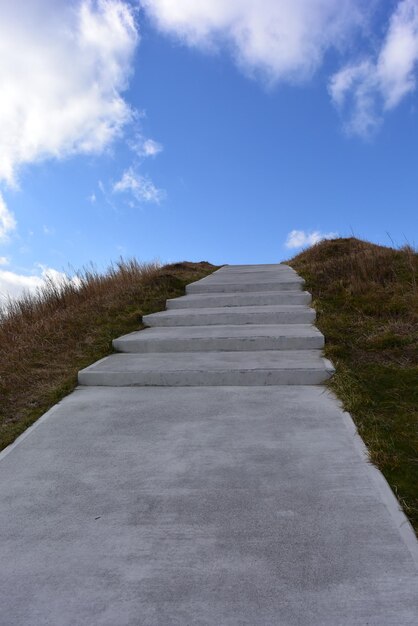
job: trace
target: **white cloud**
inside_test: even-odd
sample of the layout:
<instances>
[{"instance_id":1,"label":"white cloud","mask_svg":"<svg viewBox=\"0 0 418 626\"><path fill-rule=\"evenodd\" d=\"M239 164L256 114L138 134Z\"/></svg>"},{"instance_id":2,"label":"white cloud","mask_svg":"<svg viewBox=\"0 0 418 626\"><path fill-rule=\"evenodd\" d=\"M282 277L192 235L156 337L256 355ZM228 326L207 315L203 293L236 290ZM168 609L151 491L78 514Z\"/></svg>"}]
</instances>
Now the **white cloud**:
<instances>
[{"instance_id":1,"label":"white cloud","mask_svg":"<svg viewBox=\"0 0 418 626\"><path fill-rule=\"evenodd\" d=\"M270 82L281 80L299 81L310 77L321 64L325 53L331 48L341 48L355 29L366 21L371 5L357 0L268 0L142 0L141 4L159 29L167 34L173 34L188 45L206 49L218 49L224 45L231 51L238 65L247 72L260 73Z\"/></svg>"},{"instance_id":2,"label":"white cloud","mask_svg":"<svg viewBox=\"0 0 418 626\"><path fill-rule=\"evenodd\" d=\"M14 216L8 208L1 194L0 195L0 241L6 240L8 236L16 227L16 222Z\"/></svg>"},{"instance_id":3,"label":"white cloud","mask_svg":"<svg viewBox=\"0 0 418 626\"><path fill-rule=\"evenodd\" d=\"M0 102L0 179L14 185L20 166L49 158L61 158L80 153L100 153L121 133L124 125L133 119L133 112L122 96L130 74L134 51L139 39L132 8L124 0L76 0L70 3L63 0L31 0L22 6L21 2L0 2L0 82L2 86Z\"/></svg>"},{"instance_id":4,"label":"white cloud","mask_svg":"<svg viewBox=\"0 0 418 626\"><path fill-rule=\"evenodd\" d=\"M162 152L163 148L161 144L154 140L150 139L146 139L143 143L143 152L144 156L155 156L161 152Z\"/></svg>"},{"instance_id":5,"label":"white cloud","mask_svg":"<svg viewBox=\"0 0 418 626\"><path fill-rule=\"evenodd\" d=\"M128 142L129 147L140 157L154 157L163 151L163 147L161 143L149 138L144 138L141 132L137 132L133 139Z\"/></svg>"},{"instance_id":6,"label":"white cloud","mask_svg":"<svg viewBox=\"0 0 418 626\"><path fill-rule=\"evenodd\" d=\"M19 296L26 291L33 292L44 283L41 277L34 275L28 275L20 274L10 271L0 269L0 303L8 298L14 298Z\"/></svg>"},{"instance_id":7,"label":"white cloud","mask_svg":"<svg viewBox=\"0 0 418 626\"><path fill-rule=\"evenodd\" d=\"M9 258L4 256L0 256L0 266L6 266L10 264L10 262Z\"/></svg>"},{"instance_id":8,"label":"white cloud","mask_svg":"<svg viewBox=\"0 0 418 626\"><path fill-rule=\"evenodd\" d=\"M347 130L352 133L367 137L378 127L382 120L384 113L396 107L407 95L416 89L416 76L418 65L418 0L401 0L390 19L386 36L376 58L368 57L356 63L346 65L331 78L329 89L334 102L348 117Z\"/></svg>"},{"instance_id":9,"label":"white cloud","mask_svg":"<svg viewBox=\"0 0 418 626\"><path fill-rule=\"evenodd\" d=\"M123 174L120 180L114 184L113 189L115 193L126 192L131 193L137 202L142 203L154 203L159 204L166 193L162 190L157 188L150 179L146 176L138 174L131 166Z\"/></svg>"},{"instance_id":10,"label":"white cloud","mask_svg":"<svg viewBox=\"0 0 418 626\"><path fill-rule=\"evenodd\" d=\"M313 245L324 239L332 239L338 236L338 234L334 232L322 233L319 231L315 231L307 232L299 230L292 230L288 235L285 244L286 247L290 249L295 249L303 247L308 247Z\"/></svg>"},{"instance_id":11,"label":"white cloud","mask_svg":"<svg viewBox=\"0 0 418 626\"><path fill-rule=\"evenodd\" d=\"M378 73L381 83L384 96L385 108L389 110L397 106L402 99L416 89L416 73L418 61L418 0L403 0L398 6L391 19L387 36L378 60Z\"/></svg>"},{"instance_id":12,"label":"white cloud","mask_svg":"<svg viewBox=\"0 0 418 626\"><path fill-rule=\"evenodd\" d=\"M77 277L72 279L68 278L66 274L39 264L35 269L36 273L30 274L22 274L7 270L0 269L0 305L6 303L8 299L12 299L20 297L25 293L34 293L45 285L47 281L51 281L59 285L71 281L77 285L78 281Z\"/></svg>"}]
</instances>

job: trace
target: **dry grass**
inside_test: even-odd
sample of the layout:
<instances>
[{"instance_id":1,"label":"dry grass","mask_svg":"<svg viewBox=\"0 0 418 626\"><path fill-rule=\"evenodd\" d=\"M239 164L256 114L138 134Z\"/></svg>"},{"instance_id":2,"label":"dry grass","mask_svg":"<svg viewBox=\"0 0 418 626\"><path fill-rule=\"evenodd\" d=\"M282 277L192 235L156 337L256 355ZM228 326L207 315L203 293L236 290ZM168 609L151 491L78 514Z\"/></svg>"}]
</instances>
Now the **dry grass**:
<instances>
[{"instance_id":1,"label":"dry grass","mask_svg":"<svg viewBox=\"0 0 418 626\"><path fill-rule=\"evenodd\" d=\"M399 249L379 246L351 238L324 241L300 254L289 262L306 280L308 290L312 292L318 316L318 325L327 340L326 353L336 366L336 374L330 384L352 415L369 450L370 458L382 471L395 492L414 526L418 529L418 255L410 246Z\"/></svg>"},{"instance_id":2,"label":"dry grass","mask_svg":"<svg viewBox=\"0 0 418 626\"><path fill-rule=\"evenodd\" d=\"M141 316L164 308L166 299L184 294L185 285L210 273L216 268L208 263L180 263L163 266L141 264L134 260L120 262L103 274L88 269L78 276L78 284L71 282L59 285L49 282L37 295L27 296L9 304L0 314L0 449L9 444L44 412L72 390L76 386L78 370L111 352L113 338L141 327Z\"/></svg>"}]
</instances>

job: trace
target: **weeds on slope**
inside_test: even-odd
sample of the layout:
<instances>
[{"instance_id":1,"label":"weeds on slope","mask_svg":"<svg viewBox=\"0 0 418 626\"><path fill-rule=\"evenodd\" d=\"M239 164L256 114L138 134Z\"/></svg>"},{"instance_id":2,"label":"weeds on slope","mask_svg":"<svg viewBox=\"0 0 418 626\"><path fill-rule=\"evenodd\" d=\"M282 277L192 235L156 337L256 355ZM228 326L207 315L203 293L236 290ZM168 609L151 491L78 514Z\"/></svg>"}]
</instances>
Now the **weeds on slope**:
<instances>
[{"instance_id":1,"label":"weeds on slope","mask_svg":"<svg viewBox=\"0 0 418 626\"><path fill-rule=\"evenodd\" d=\"M399 249L380 246L352 238L324 241L296 256L289 263L306 281L307 289L312 293L318 316L317 323L326 338L326 354L336 365L336 373L330 384L354 419L361 435L368 448L371 461L381 469L414 526L418 531L418 254L409 246Z\"/></svg>"},{"instance_id":2,"label":"weeds on slope","mask_svg":"<svg viewBox=\"0 0 418 626\"><path fill-rule=\"evenodd\" d=\"M112 339L122 334L141 328L141 315L164 309L166 299L183 295L185 285L210 273L216 268L208 263L178 263L161 267L155 264L141 264L134 260L118 262L102 275L93 269L86 269L73 280L59 283L49 280L43 288L33 295L26 295L18 300L9 302L0 313L0 450L9 444L44 412L75 388L78 370L112 352Z\"/></svg>"}]
</instances>

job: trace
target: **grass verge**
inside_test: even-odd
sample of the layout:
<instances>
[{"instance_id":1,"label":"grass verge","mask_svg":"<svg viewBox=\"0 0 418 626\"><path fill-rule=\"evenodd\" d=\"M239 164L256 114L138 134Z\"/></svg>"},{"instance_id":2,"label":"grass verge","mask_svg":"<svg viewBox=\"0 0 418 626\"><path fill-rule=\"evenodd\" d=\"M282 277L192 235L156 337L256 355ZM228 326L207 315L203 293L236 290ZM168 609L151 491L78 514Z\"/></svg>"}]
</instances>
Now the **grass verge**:
<instances>
[{"instance_id":1,"label":"grass verge","mask_svg":"<svg viewBox=\"0 0 418 626\"><path fill-rule=\"evenodd\" d=\"M369 451L370 460L382 471L414 527L418 532L418 254L408 246L400 249L379 246L353 238L324 241L294 257L289 263L306 281L306 288L312 293L317 315L317 325L326 337L325 353L336 365L336 373L329 384L343 403L345 409L350 412Z\"/></svg>"},{"instance_id":2,"label":"grass verge","mask_svg":"<svg viewBox=\"0 0 418 626\"><path fill-rule=\"evenodd\" d=\"M214 271L216 267L206 262L194 263L185 262L163 266L140 264L133 260L119 263L103 274L88 270L79 275L76 282L67 282L59 285L51 281L35 295L27 295L16 301L11 302L0 313L0 450L8 445L41 415L75 388L79 370L112 352L112 338L142 328L140 316L164 309L166 299L184 295L185 284L198 280Z\"/></svg>"}]
</instances>

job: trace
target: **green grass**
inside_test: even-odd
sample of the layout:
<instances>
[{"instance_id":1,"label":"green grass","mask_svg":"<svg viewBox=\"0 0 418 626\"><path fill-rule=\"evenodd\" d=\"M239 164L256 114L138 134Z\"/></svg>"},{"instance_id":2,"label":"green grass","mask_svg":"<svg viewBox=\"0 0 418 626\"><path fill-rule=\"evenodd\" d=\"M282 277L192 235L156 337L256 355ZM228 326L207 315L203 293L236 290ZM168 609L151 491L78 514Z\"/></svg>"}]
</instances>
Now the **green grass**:
<instances>
[{"instance_id":1,"label":"green grass","mask_svg":"<svg viewBox=\"0 0 418 626\"><path fill-rule=\"evenodd\" d=\"M383 472L414 527L418 531L418 261L418 255L409 247L397 249L380 246L350 238L322 242L296 256L288 263L306 279L306 288L312 293L317 314L317 325L326 337L325 353L335 364L337 372L329 384L343 403L345 409L350 412L369 451L370 460Z\"/></svg>"},{"instance_id":2,"label":"green grass","mask_svg":"<svg viewBox=\"0 0 418 626\"><path fill-rule=\"evenodd\" d=\"M38 295L24 297L10 304L0 315L0 450L8 445L41 415L75 388L79 370L112 352L112 340L120 335L142 328L141 319L143 315L164 309L166 300L184 294L186 284L204 277L217 268L207 263L179 263L160 267L153 265L141 265L135 261L122 262L101 275L93 271L85 271L79 278L79 284L68 283L60 286L49 283Z\"/></svg>"}]
</instances>

